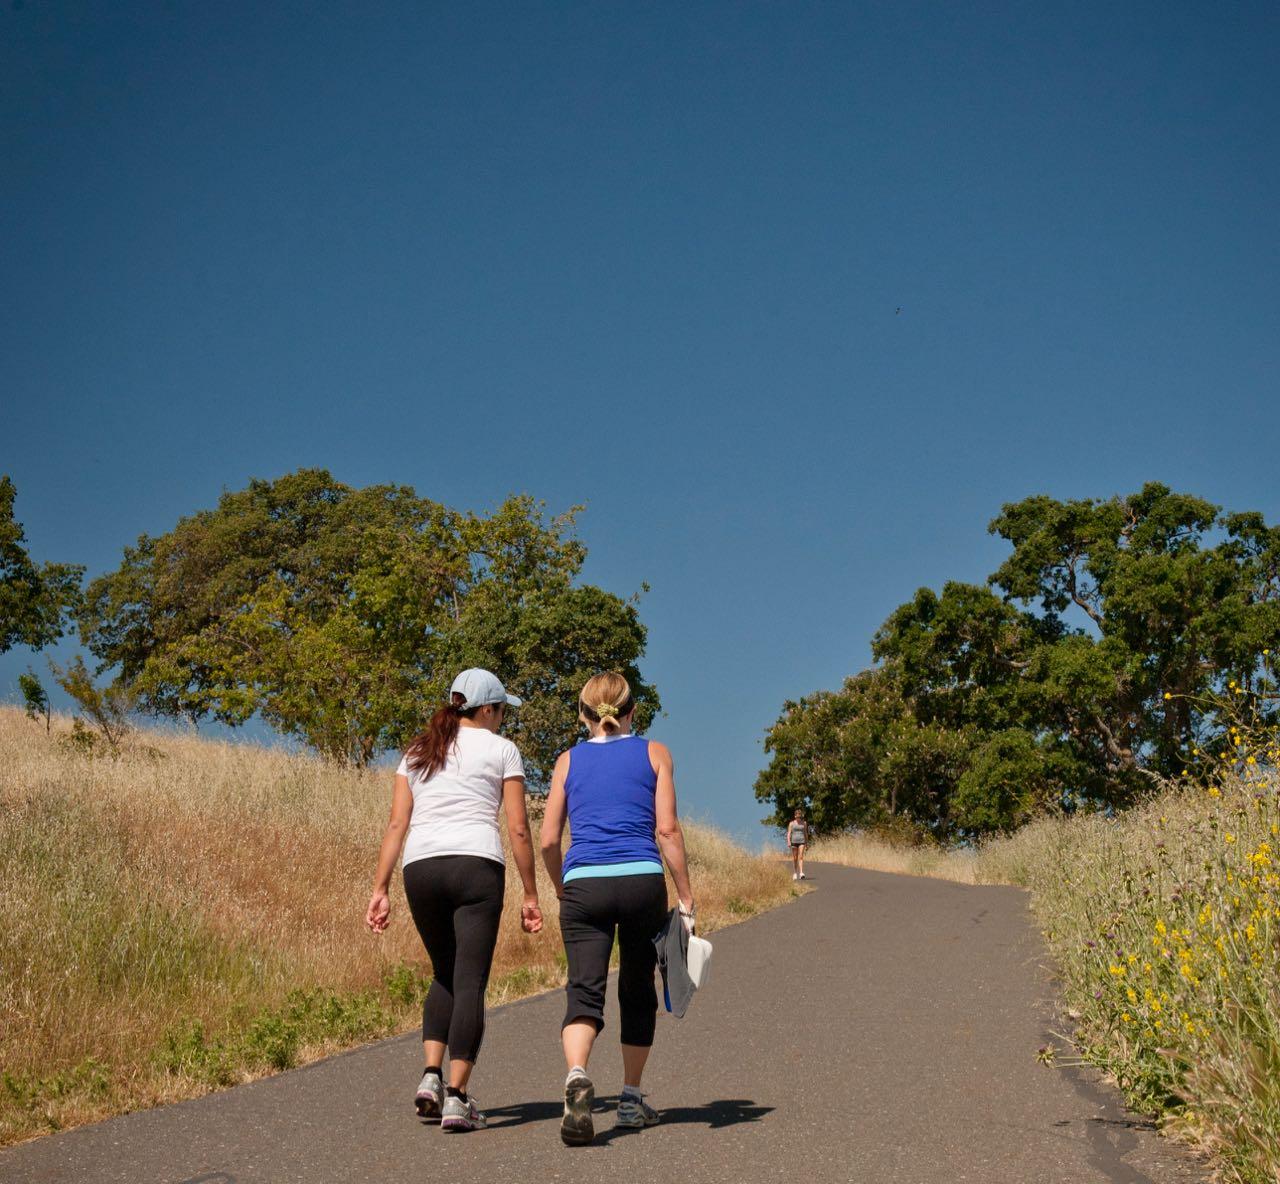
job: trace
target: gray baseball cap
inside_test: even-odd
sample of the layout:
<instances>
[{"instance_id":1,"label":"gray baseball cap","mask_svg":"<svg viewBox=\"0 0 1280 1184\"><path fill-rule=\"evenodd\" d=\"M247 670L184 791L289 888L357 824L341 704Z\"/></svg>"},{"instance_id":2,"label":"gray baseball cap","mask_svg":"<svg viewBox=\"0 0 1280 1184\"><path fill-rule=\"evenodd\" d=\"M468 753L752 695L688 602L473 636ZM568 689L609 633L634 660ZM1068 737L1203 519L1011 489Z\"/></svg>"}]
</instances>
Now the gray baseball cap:
<instances>
[{"instance_id":1,"label":"gray baseball cap","mask_svg":"<svg viewBox=\"0 0 1280 1184\"><path fill-rule=\"evenodd\" d=\"M464 710L490 704L504 703L514 707L520 707L523 701L518 697L507 693L499 679L492 672L479 668L473 668L462 671L455 679L451 687L451 696L456 693L464 696Z\"/></svg>"}]
</instances>

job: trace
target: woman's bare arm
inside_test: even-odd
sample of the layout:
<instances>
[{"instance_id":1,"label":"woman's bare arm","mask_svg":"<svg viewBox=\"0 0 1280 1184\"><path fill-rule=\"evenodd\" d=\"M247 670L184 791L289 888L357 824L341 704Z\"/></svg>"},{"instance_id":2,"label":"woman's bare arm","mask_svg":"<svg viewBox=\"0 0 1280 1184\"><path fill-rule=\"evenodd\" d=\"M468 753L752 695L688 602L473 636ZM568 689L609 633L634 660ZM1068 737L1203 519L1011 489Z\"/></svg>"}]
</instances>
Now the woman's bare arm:
<instances>
[{"instance_id":1,"label":"woman's bare arm","mask_svg":"<svg viewBox=\"0 0 1280 1184\"><path fill-rule=\"evenodd\" d=\"M672 757L665 745L655 741L649 741L650 762L657 775L657 784L655 793L656 833L659 847L671 873L680 903L687 910L691 910L694 902L689 876L683 832L678 818Z\"/></svg>"},{"instance_id":2,"label":"woman's bare arm","mask_svg":"<svg viewBox=\"0 0 1280 1184\"><path fill-rule=\"evenodd\" d=\"M562 840L567 813L565 787L570 761L568 752L560 754L555 766L542 820L540 844L543 860L557 897L563 894L562 868L563 864Z\"/></svg>"},{"instance_id":3,"label":"woman's bare arm","mask_svg":"<svg viewBox=\"0 0 1280 1184\"><path fill-rule=\"evenodd\" d=\"M534 858L525 797L525 783L523 778L513 777L503 781L503 802L511 848L522 881L524 898L521 913L522 926L527 932L536 933L542 929L542 918L538 900Z\"/></svg>"},{"instance_id":4,"label":"woman's bare arm","mask_svg":"<svg viewBox=\"0 0 1280 1184\"><path fill-rule=\"evenodd\" d=\"M397 773L394 779L392 800L389 819L381 844L373 890L366 915L366 924L376 933L382 933L388 926L390 910L388 893L391 876L402 851L412 813L413 801L408 779L405 775Z\"/></svg>"}]
</instances>

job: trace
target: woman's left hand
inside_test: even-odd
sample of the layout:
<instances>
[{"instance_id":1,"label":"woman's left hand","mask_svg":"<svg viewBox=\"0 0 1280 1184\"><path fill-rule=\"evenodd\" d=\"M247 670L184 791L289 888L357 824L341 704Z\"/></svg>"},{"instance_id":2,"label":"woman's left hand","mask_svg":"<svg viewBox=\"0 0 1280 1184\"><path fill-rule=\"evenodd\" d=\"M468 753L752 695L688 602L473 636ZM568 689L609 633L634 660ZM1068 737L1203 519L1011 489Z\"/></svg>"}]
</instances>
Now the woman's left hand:
<instances>
[{"instance_id":1,"label":"woman's left hand","mask_svg":"<svg viewBox=\"0 0 1280 1184\"><path fill-rule=\"evenodd\" d=\"M526 897L521 909L521 926L526 933L535 934L541 931L543 927L543 918L538 899L534 897Z\"/></svg>"}]
</instances>

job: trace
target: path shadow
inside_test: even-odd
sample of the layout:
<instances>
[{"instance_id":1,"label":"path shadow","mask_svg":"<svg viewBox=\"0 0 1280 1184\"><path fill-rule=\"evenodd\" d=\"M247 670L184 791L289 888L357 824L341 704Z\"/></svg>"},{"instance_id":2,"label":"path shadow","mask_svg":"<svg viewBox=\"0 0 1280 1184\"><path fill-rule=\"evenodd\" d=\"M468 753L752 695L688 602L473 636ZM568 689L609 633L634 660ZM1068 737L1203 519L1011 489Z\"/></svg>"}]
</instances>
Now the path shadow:
<instances>
[{"instance_id":1,"label":"path shadow","mask_svg":"<svg viewBox=\"0 0 1280 1184\"><path fill-rule=\"evenodd\" d=\"M672 1107L661 1110L661 1125L704 1124L713 1130L759 1120L772 1111L774 1107L760 1106L748 1099L723 1099L692 1107ZM564 1111L560 1101L530 1101L495 1107L484 1107L489 1130L559 1119ZM606 1127L600 1130L600 1118L610 1123L618 1101L617 1095L597 1098L593 1113L598 1119L598 1132L593 1143L603 1144L623 1135L641 1133L636 1129Z\"/></svg>"},{"instance_id":2,"label":"path shadow","mask_svg":"<svg viewBox=\"0 0 1280 1184\"><path fill-rule=\"evenodd\" d=\"M489 1129L497 1129L560 1118L563 1112L563 1102L534 1101L518 1103L499 1107L482 1106L483 1111L487 1119Z\"/></svg>"},{"instance_id":3,"label":"path shadow","mask_svg":"<svg viewBox=\"0 0 1280 1184\"><path fill-rule=\"evenodd\" d=\"M687 1124L704 1124L710 1129L715 1130L750 1122L757 1122L773 1111L774 1107L761 1106L748 1099L721 1099L700 1106L662 1108L660 1126ZM598 1145L606 1144L617 1138L644 1133L641 1129L611 1127L597 1132L594 1143ZM606 1098L606 1112L611 1116L616 1107L614 1098Z\"/></svg>"}]
</instances>

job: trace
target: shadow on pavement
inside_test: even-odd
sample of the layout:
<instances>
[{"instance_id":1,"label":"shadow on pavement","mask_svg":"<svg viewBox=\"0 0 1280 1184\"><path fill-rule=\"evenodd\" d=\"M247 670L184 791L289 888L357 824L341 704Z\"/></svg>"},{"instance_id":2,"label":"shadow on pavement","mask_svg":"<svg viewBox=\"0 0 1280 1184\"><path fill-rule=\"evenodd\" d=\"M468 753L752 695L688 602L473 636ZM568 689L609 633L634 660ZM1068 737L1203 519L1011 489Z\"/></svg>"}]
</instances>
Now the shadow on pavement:
<instances>
[{"instance_id":1,"label":"shadow on pavement","mask_svg":"<svg viewBox=\"0 0 1280 1184\"><path fill-rule=\"evenodd\" d=\"M772 1111L773 1107L760 1106L747 1099L723 1099L693 1107L674 1107L661 1110L661 1125L704 1124L711 1129L720 1129L742 1123L758 1121ZM563 1110L562 1102L535 1101L485 1109L489 1129L498 1129L561 1118ZM595 1144L605 1143L618 1136L640 1133L638 1129L618 1128L601 1129L598 1122ZM611 1096L598 1098L594 1114L611 1122L618 1098Z\"/></svg>"},{"instance_id":2,"label":"shadow on pavement","mask_svg":"<svg viewBox=\"0 0 1280 1184\"><path fill-rule=\"evenodd\" d=\"M563 1102L537 1101L509 1105L500 1107L483 1107L489 1129L495 1129L560 1118L563 1112Z\"/></svg>"},{"instance_id":3,"label":"shadow on pavement","mask_svg":"<svg viewBox=\"0 0 1280 1184\"><path fill-rule=\"evenodd\" d=\"M772 1111L773 1107L755 1105L753 1101L745 1099L723 1099L693 1107L674 1107L661 1110L661 1126L685 1124L704 1124L714 1130L749 1122L756 1122ZM599 1130L594 1141L595 1145L606 1144L616 1138L644 1133L640 1128L615 1128Z\"/></svg>"}]
</instances>

